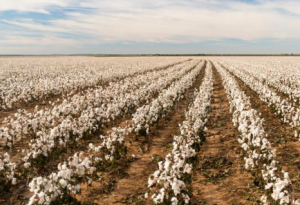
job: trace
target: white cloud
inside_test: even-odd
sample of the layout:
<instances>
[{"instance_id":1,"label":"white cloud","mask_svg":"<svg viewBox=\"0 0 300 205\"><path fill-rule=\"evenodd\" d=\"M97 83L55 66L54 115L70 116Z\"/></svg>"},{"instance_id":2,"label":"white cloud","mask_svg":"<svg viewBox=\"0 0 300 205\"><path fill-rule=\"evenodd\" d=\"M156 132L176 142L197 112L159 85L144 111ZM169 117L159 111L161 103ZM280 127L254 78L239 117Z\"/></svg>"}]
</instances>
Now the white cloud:
<instances>
[{"instance_id":1,"label":"white cloud","mask_svg":"<svg viewBox=\"0 0 300 205\"><path fill-rule=\"evenodd\" d=\"M178 4L172 5L171 1L162 1L168 5L152 9L153 5L144 5L138 2L135 8L131 3L124 3L117 4L116 2L111 4L107 1L102 1L94 6L100 8L104 4L106 9L100 9L90 14L75 14L69 13L69 20L55 20L51 22L54 27L63 27L73 31L108 37L117 41L149 41L149 39L166 40L171 40L180 36L190 37L191 41L196 40L226 38L238 38L246 40L251 40L261 38L296 38L300 36L300 30L299 17L284 14L273 9L275 6L267 8L268 2L258 6L249 4L233 2L225 3L226 9L222 8L222 3L215 1L209 3L209 1L197 1L197 3L183 4L179 1ZM114 12L104 10L112 7L115 8ZM189 40L185 37L184 41ZM205 7L208 3L209 6Z\"/></svg>"},{"instance_id":2,"label":"white cloud","mask_svg":"<svg viewBox=\"0 0 300 205\"><path fill-rule=\"evenodd\" d=\"M67 30L61 27L49 26L38 23L35 23L33 19L26 19L26 21L25 22L23 18L22 20L18 21L13 21L3 20L1 21L7 24L18 26L20 26L31 30L35 30L47 32L69 32L69 30Z\"/></svg>"},{"instance_id":3,"label":"white cloud","mask_svg":"<svg viewBox=\"0 0 300 205\"><path fill-rule=\"evenodd\" d=\"M49 14L49 11L47 11L47 7L52 6L62 7L66 7L70 2L69 0L50 0L52 1L46 0L12 0L6 1L8 0L3 0L1 1L0 2L0 11L7 11L12 10L16 11L31 12L44 13Z\"/></svg>"},{"instance_id":4,"label":"white cloud","mask_svg":"<svg viewBox=\"0 0 300 205\"><path fill-rule=\"evenodd\" d=\"M81 36L80 42L73 40L67 41L71 44L91 45L106 42L158 42L181 43L232 38L241 39L251 41L264 38L285 39L300 38L300 2L295 0L280 1L278 0L269 1L258 0L253 3L245 3L232 0L228 1L214 0L154 0L150 1L142 0L87 0L83 2L78 0L52 0L51 3L47 0L13 0L0 2L0 11L12 10L19 11L41 12L51 15L51 8L75 8L64 13L65 17L51 20L47 20L47 24L39 23L34 18L30 21L16 18L13 20L1 20L6 24L16 26L34 32L38 32L46 38L50 35L57 37L48 39L46 42L53 40L53 44L59 42L58 39L65 40L66 37L62 38L58 36L60 32L68 35L72 40L75 36ZM17 37L23 36L21 31ZM4 43L5 40L1 40L0 45ZM43 41L37 41L40 45ZM7 42L14 42L6 40Z\"/></svg>"}]
</instances>

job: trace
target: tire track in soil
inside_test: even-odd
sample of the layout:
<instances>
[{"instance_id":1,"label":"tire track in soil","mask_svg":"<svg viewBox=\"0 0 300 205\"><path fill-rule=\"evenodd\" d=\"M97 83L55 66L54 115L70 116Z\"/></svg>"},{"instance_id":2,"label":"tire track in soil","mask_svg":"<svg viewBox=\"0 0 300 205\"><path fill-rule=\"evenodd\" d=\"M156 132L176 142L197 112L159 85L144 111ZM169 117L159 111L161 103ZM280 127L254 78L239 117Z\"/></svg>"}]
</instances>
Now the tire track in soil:
<instances>
[{"instance_id":1,"label":"tire track in soil","mask_svg":"<svg viewBox=\"0 0 300 205\"><path fill-rule=\"evenodd\" d=\"M292 184L294 191L294 195L296 199L300 199L300 150L299 141L294 136L294 132L291 126L282 122L279 116L275 113L275 109L268 107L268 105L259 99L259 95L240 79L237 76L233 75L237 81L242 90L250 97L251 104L253 109L255 109L260 113L262 118L264 118L264 125L265 131L268 135L268 139L271 143L273 149L276 148L276 158L280 163L284 171L288 171Z\"/></svg>"},{"instance_id":2,"label":"tire track in soil","mask_svg":"<svg viewBox=\"0 0 300 205\"><path fill-rule=\"evenodd\" d=\"M213 64L214 85L211 106L212 111L207 125L208 131L206 135L206 141L202 146L202 148L198 155L198 162L192 178L192 189L193 191L192 204L207 204L211 205L216 204L253 204L259 197L257 188L253 184L253 178L250 173L245 170L240 145L237 140L239 135L238 131L234 126L232 122L232 115L229 111L230 107L225 88L223 86L221 77Z\"/></svg>"},{"instance_id":3,"label":"tire track in soil","mask_svg":"<svg viewBox=\"0 0 300 205\"><path fill-rule=\"evenodd\" d=\"M48 163L44 166L40 168L32 170L32 174L30 173L26 177L23 182L19 184L18 188L11 191L11 192L0 197L0 204L10 204L9 200L14 202L11 204L24 204L27 200L32 194L28 189L28 185L30 181L33 176L47 176L52 172L57 170L57 163L65 161L69 157L80 151L86 152L89 149L88 144L93 143L96 147L100 144L98 136L101 134L104 135L109 131L111 131L112 127L118 127L123 124L125 125L127 121L132 118L131 114L134 113L137 108L135 108L127 114L120 117L108 124L104 125L99 132L93 134L93 138L88 140L82 139L80 143L77 143L75 147L73 146L67 147L67 151L58 155L57 154L50 158L49 157ZM149 101L151 101L159 96L159 92L155 92ZM144 105L147 101L142 102L140 106ZM109 176L102 176L105 178L109 178ZM165 88L167 89L171 84L171 83ZM118 172L121 170L117 170Z\"/></svg>"},{"instance_id":4,"label":"tire track in soil","mask_svg":"<svg viewBox=\"0 0 300 205\"><path fill-rule=\"evenodd\" d=\"M184 120L185 116L185 112L189 104L193 101L194 95L194 89L200 87L205 71L205 64L192 87L186 91L182 99L176 103L173 109L164 118L160 120L158 124L151 127L151 131L148 136L148 139L142 137L138 137L138 140L131 140L136 136L128 136L125 140L128 151L128 156L135 155L135 160L129 164L129 166L122 171L122 175L119 177L117 173L112 174L116 181L113 191L107 193L103 193L96 189L87 191L84 196L80 197L83 204L96 204L100 205L123 204L152 204L150 200L144 201L144 193L148 191L147 184L148 178L158 167L158 161L162 160L172 149L173 135L175 134L179 134L179 129L178 124Z\"/></svg>"}]
</instances>

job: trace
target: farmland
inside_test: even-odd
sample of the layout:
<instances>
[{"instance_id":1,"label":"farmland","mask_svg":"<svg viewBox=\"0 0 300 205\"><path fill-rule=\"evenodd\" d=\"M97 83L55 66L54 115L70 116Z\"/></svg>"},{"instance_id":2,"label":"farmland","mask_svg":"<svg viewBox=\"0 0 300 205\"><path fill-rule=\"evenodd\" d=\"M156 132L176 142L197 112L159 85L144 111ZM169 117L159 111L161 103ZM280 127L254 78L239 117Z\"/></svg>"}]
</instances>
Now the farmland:
<instances>
[{"instance_id":1,"label":"farmland","mask_svg":"<svg viewBox=\"0 0 300 205\"><path fill-rule=\"evenodd\" d=\"M95 57L2 57L0 61L0 204L97 204L101 205L120 204L300 204L300 57L294 57Z\"/></svg>"}]
</instances>

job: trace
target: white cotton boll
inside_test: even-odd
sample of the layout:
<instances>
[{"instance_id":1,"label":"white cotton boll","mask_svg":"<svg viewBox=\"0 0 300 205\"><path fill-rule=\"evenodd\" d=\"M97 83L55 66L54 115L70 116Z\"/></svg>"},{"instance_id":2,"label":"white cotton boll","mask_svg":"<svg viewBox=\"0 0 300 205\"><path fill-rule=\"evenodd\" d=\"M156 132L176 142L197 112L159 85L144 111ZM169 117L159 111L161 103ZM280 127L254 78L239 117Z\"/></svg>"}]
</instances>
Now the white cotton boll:
<instances>
[{"instance_id":1,"label":"white cotton boll","mask_svg":"<svg viewBox=\"0 0 300 205\"><path fill-rule=\"evenodd\" d=\"M163 202L164 196L165 195L160 193L158 194L157 194L155 198L153 200L155 204L159 204Z\"/></svg>"},{"instance_id":2,"label":"white cotton boll","mask_svg":"<svg viewBox=\"0 0 300 205\"><path fill-rule=\"evenodd\" d=\"M192 165L188 164L186 164L184 168L184 173L186 173L190 174L192 169Z\"/></svg>"},{"instance_id":3,"label":"white cotton boll","mask_svg":"<svg viewBox=\"0 0 300 205\"><path fill-rule=\"evenodd\" d=\"M160 175L160 170L158 170L154 172L153 176L156 178Z\"/></svg>"},{"instance_id":4,"label":"white cotton boll","mask_svg":"<svg viewBox=\"0 0 300 205\"><path fill-rule=\"evenodd\" d=\"M92 179L88 177L87 176L88 180L88 185L91 185L92 183Z\"/></svg>"},{"instance_id":5,"label":"white cotton boll","mask_svg":"<svg viewBox=\"0 0 300 205\"><path fill-rule=\"evenodd\" d=\"M178 203L178 199L176 197L172 197L171 201L171 205L177 205Z\"/></svg>"},{"instance_id":6,"label":"white cotton boll","mask_svg":"<svg viewBox=\"0 0 300 205\"><path fill-rule=\"evenodd\" d=\"M78 184L73 187L77 194L78 193L79 193L81 189L80 185Z\"/></svg>"},{"instance_id":7,"label":"white cotton boll","mask_svg":"<svg viewBox=\"0 0 300 205\"><path fill-rule=\"evenodd\" d=\"M110 156L109 155L105 155L105 159L108 161L110 158Z\"/></svg>"},{"instance_id":8,"label":"white cotton boll","mask_svg":"<svg viewBox=\"0 0 300 205\"><path fill-rule=\"evenodd\" d=\"M144 196L145 199L146 197L146 200L149 196L148 192L146 192Z\"/></svg>"},{"instance_id":9,"label":"white cotton boll","mask_svg":"<svg viewBox=\"0 0 300 205\"><path fill-rule=\"evenodd\" d=\"M290 201L289 196L289 195L283 192L279 193L280 204L289 204Z\"/></svg>"},{"instance_id":10,"label":"white cotton boll","mask_svg":"<svg viewBox=\"0 0 300 205\"><path fill-rule=\"evenodd\" d=\"M246 143L243 143L241 147L242 147L244 151L247 151L249 147Z\"/></svg>"},{"instance_id":11,"label":"white cotton boll","mask_svg":"<svg viewBox=\"0 0 300 205\"><path fill-rule=\"evenodd\" d=\"M89 143L89 146L90 150L94 150L95 148L94 144L93 143Z\"/></svg>"},{"instance_id":12,"label":"white cotton boll","mask_svg":"<svg viewBox=\"0 0 300 205\"><path fill-rule=\"evenodd\" d=\"M12 185L16 185L17 181L16 177L15 179L14 177L12 180Z\"/></svg>"},{"instance_id":13,"label":"white cotton boll","mask_svg":"<svg viewBox=\"0 0 300 205\"><path fill-rule=\"evenodd\" d=\"M159 161L161 162L158 162L159 170L163 170L163 161Z\"/></svg>"},{"instance_id":14,"label":"white cotton boll","mask_svg":"<svg viewBox=\"0 0 300 205\"><path fill-rule=\"evenodd\" d=\"M3 170L4 170L4 164L5 166L4 162L0 159L0 171Z\"/></svg>"},{"instance_id":15,"label":"white cotton boll","mask_svg":"<svg viewBox=\"0 0 300 205\"><path fill-rule=\"evenodd\" d=\"M267 183L269 184L265 185L265 189L267 190L273 187L273 183Z\"/></svg>"},{"instance_id":16,"label":"white cotton boll","mask_svg":"<svg viewBox=\"0 0 300 205\"><path fill-rule=\"evenodd\" d=\"M239 138L238 141L241 145L242 144L244 143L244 140Z\"/></svg>"},{"instance_id":17,"label":"white cotton boll","mask_svg":"<svg viewBox=\"0 0 300 205\"><path fill-rule=\"evenodd\" d=\"M40 204L44 204L45 200L44 198L45 194L44 192L39 192L41 193L38 193L39 202L38 203Z\"/></svg>"},{"instance_id":18,"label":"white cotton boll","mask_svg":"<svg viewBox=\"0 0 300 205\"><path fill-rule=\"evenodd\" d=\"M7 142L7 146L10 147L12 147L12 143L11 142Z\"/></svg>"},{"instance_id":19,"label":"white cotton boll","mask_svg":"<svg viewBox=\"0 0 300 205\"><path fill-rule=\"evenodd\" d=\"M259 154L255 151L257 150L255 150L252 155L252 158L257 159L259 158Z\"/></svg>"},{"instance_id":20,"label":"white cotton boll","mask_svg":"<svg viewBox=\"0 0 300 205\"><path fill-rule=\"evenodd\" d=\"M294 205L300 205L300 201L299 200L295 200L291 203Z\"/></svg>"},{"instance_id":21,"label":"white cotton boll","mask_svg":"<svg viewBox=\"0 0 300 205\"><path fill-rule=\"evenodd\" d=\"M253 159L249 158L245 158L247 157L243 158L245 159L245 169L249 170L249 169L254 167L254 163Z\"/></svg>"},{"instance_id":22,"label":"white cotton boll","mask_svg":"<svg viewBox=\"0 0 300 205\"><path fill-rule=\"evenodd\" d=\"M175 178L172 183L172 189L173 191L175 196L177 196L179 193L180 195L181 187L185 187L184 181L183 183L182 181L175 179L177 178Z\"/></svg>"},{"instance_id":23,"label":"white cotton boll","mask_svg":"<svg viewBox=\"0 0 300 205\"><path fill-rule=\"evenodd\" d=\"M133 128L130 127L127 129L128 133L132 133L133 132Z\"/></svg>"},{"instance_id":24,"label":"white cotton boll","mask_svg":"<svg viewBox=\"0 0 300 205\"><path fill-rule=\"evenodd\" d=\"M167 157L165 163L164 164L164 168L165 170L169 170L171 162L169 159L169 157Z\"/></svg>"},{"instance_id":25,"label":"white cotton boll","mask_svg":"<svg viewBox=\"0 0 300 205\"><path fill-rule=\"evenodd\" d=\"M59 182L64 189L68 184L66 180L62 179L59 181Z\"/></svg>"},{"instance_id":26,"label":"white cotton boll","mask_svg":"<svg viewBox=\"0 0 300 205\"><path fill-rule=\"evenodd\" d=\"M290 180L289 179L289 173L288 172L284 172L283 170L284 175L284 179Z\"/></svg>"},{"instance_id":27,"label":"white cotton boll","mask_svg":"<svg viewBox=\"0 0 300 205\"><path fill-rule=\"evenodd\" d=\"M4 160L3 161L7 163L11 162L10 161L10 155L6 152L4 155Z\"/></svg>"},{"instance_id":28,"label":"white cotton boll","mask_svg":"<svg viewBox=\"0 0 300 205\"><path fill-rule=\"evenodd\" d=\"M264 205L268 205L268 202L267 197L268 196L264 195L260 198L260 200L263 204Z\"/></svg>"},{"instance_id":29,"label":"white cotton boll","mask_svg":"<svg viewBox=\"0 0 300 205\"><path fill-rule=\"evenodd\" d=\"M185 204L189 204L190 198L187 194L182 194L182 196L184 200Z\"/></svg>"}]
</instances>

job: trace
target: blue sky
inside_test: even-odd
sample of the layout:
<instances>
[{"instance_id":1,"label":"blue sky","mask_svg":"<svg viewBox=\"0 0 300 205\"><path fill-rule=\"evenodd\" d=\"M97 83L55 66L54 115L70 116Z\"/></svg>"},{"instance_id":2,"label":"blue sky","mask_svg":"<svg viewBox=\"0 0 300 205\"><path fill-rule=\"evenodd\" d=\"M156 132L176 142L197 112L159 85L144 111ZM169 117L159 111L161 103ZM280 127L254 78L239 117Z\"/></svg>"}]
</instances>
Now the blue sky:
<instances>
[{"instance_id":1,"label":"blue sky","mask_svg":"<svg viewBox=\"0 0 300 205\"><path fill-rule=\"evenodd\" d=\"M247 53L252 54L259 53L263 54L300 53L300 0L271 0L267 1L261 0L153 0L63 0L9 0L11 1L0 1L0 54L137 54L160 53L181 53L186 54L191 53L234 54Z\"/></svg>"}]
</instances>

